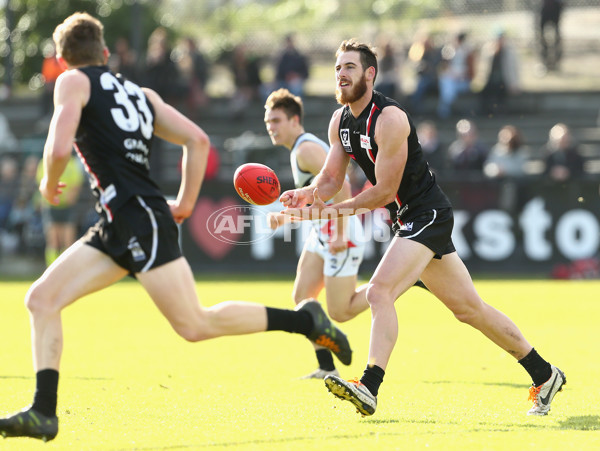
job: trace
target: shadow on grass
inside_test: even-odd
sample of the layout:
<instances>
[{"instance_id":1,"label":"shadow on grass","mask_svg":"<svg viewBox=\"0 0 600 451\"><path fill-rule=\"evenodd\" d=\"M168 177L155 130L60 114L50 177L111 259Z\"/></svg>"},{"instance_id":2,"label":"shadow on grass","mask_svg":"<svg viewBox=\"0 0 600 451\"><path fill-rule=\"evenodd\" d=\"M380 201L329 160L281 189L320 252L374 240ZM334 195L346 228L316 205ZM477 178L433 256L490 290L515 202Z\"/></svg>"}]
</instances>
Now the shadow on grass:
<instances>
[{"instance_id":1,"label":"shadow on grass","mask_svg":"<svg viewBox=\"0 0 600 451\"><path fill-rule=\"evenodd\" d=\"M264 445L265 448L272 449L273 446L280 445L284 446L292 443L305 442L314 442L319 439L311 436L305 437L289 437L282 439L263 439L240 441L218 442L187 444L175 444L167 446L126 448L116 448L112 451L129 451L134 450L138 451L169 450L183 449L226 448L238 449L243 446L249 446ZM374 437L379 434L373 432L362 434L349 434L328 436L322 438L328 440L349 440L359 438L365 438ZM310 446L307 445L307 449L317 449Z\"/></svg>"},{"instance_id":2,"label":"shadow on grass","mask_svg":"<svg viewBox=\"0 0 600 451\"><path fill-rule=\"evenodd\" d=\"M585 431L600 431L600 415L585 415L583 416L577 416L569 417L564 420L558 421L558 426L554 426L543 423L523 423L519 422L515 423L500 424L485 421L479 422L470 432L481 430L492 432L493 431L507 431L519 429L555 429ZM395 423L430 424L435 423L450 425L462 425L462 421L441 421L438 419L403 419L405 420L384 419L380 420L371 419L363 421L376 424ZM479 429L482 425L486 429Z\"/></svg>"},{"instance_id":3,"label":"shadow on grass","mask_svg":"<svg viewBox=\"0 0 600 451\"><path fill-rule=\"evenodd\" d=\"M590 431L596 431L600 430L600 416L596 415L585 415L583 416L577 416L569 417L559 423L561 429L571 430Z\"/></svg>"},{"instance_id":4,"label":"shadow on grass","mask_svg":"<svg viewBox=\"0 0 600 451\"><path fill-rule=\"evenodd\" d=\"M363 419L362 422L374 424L394 424L402 422L398 419L387 418L381 419L370 418L366 419Z\"/></svg>"},{"instance_id":5,"label":"shadow on grass","mask_svg":"<svg viewBox=\"0 0 600 451\"><path fill-rule=\"evenodd\" d=\"M96 381L98 380L103 381L110 380L114 380L114 378L104 377L79 376L74 376L72 377L67 377L68 379L81 380L85 380ZM35 380L35 375L33 374L29 376L19 375L4 375L0 374L0 380L5 379L24 379Z\"/></svg>"},{"instance_id":6,"label":"shadow on grass","mask_svg":"<svg viewBox=\"0 0 600 451\"><path fill-rule=\"evenodd\" d=\"M221 447L234 449L242 446L271 445L283 445L301 442L314 442L317 438L310 436L301 436L278 439L265 439L233 441L187 444L175 444L168 446L133 448L140 451L187 449ZM487 422L481 422L462 432L513 432L519 429L555 429L544 424L528 424L524 423L498 424ZM600 430L600 416L594 415L572 417L560 422L558 429L590 431ZM370 431L353 434L338 434L322 438L329 440L349 440L358 438L403 436L407 433L403 431L396 432L392 431ZM360 421L373 424L392 424L396 423L419 424L440 424L464 426L461 421L446 421L417 419L411 420L389 419L376 419L370 418ZM423 435L431 435L432 431L427 431L418 434ZM114 451L125 451L125 449L118 449Z\"/></svg>"},{"instance_id":7,"label":"shadow on grass","mask_svg":"<svg viewBox=\"0 0 600 451\"><path fill-rule=\"evenodd\" d=\"M437 380L435 381L422 381L423 383L430 384L448 384L479 385L489 386L506 387L519 389L528 388L528 386L524 384L513 383L505 382L481 382L451 381L447 380L443 381Z\"/></svg>"}]
</instances>

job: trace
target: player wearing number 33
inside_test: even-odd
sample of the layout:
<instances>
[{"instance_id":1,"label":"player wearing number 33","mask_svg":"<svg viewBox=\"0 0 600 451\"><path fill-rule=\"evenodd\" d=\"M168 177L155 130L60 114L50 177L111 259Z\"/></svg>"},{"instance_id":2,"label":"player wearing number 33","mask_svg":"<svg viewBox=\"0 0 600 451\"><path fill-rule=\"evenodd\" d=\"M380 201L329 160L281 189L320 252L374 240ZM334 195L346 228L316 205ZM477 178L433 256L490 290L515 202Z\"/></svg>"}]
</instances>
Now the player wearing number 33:
<instances>
[{"instance_id":1,"label":"player wearing number 33","mask_svg":"<svg viewBox=\"0 0 600 451\"><path fill-rule=\"evenodd\" d=\"M205 132L166 103L152 90L142 88L109 71L106 64L109 55L104 43L102 24L87 13L75 13L57 27L53 35L59 62L66 70L57 80L54 97L55 108L44 150L44 175L40 183L40 192L50 203L57 204L64 184L60 180L74 146L89 176L101 219L86 235L63 253L30 288L26 296L26 304L31 318L33 359L36 376L36 389L32 405L13 415L0 419L0 434L5 437L26 436L50 441L58 434L58 418L56 414L59 368L63 340L61 320L61 310L81 297L106 287L130 274L139 281L176 332L188 341L199 341L226 335L237 335L272 330L278 330L302 334L314 342L324 343L345 364L350 364L352 352L344 334L332 324L318 302L307 298L294 310L276 309L249 302L229 301L205 308L198 301L192 272L179 247L177 225L191 215L203 180L210 143ZM149 174L149 156L154 135L181 146L183 150L182 178L177 199L167 203Z\"/></svg>"}]
</instances>

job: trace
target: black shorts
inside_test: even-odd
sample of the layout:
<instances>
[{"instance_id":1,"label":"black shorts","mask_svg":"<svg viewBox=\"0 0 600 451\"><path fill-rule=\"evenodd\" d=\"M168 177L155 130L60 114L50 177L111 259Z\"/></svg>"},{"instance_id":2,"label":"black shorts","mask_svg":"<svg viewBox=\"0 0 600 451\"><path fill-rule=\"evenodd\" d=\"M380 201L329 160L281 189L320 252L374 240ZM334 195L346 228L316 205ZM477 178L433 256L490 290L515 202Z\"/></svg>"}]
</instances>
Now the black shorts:
<instances>
[{"instance_id":1,"label":"black shorts","mask_svg":"<svg viewBox=\"0 0 600 451\"><path fill-rule=\"evenodd\" d=\"M172 261L182 256L178 238L178 229L165 200L161 198L143 198L138 196L133 197L115 212L113 221L109 222L104 216L93 226L89 229L82 239L84 243L89 245L108 255L120 266L126 269L132 274L144 272Z\"/></svg>"},{"instance_id":2,"label":"black shorts","mask_svg":"<svg viewBox=\"0 0 600 451\"><path fill-rule=\"evenodd\" d=\"M449 254L456 251L452 242L451 237L454 222L452 208L444 208L418 212L403 219L402 222L396 221L392 226L395 236L412 240L420 243L424 245L434 252L434 258L441 259L443 255Z\"/></svg>"}]
</instances>

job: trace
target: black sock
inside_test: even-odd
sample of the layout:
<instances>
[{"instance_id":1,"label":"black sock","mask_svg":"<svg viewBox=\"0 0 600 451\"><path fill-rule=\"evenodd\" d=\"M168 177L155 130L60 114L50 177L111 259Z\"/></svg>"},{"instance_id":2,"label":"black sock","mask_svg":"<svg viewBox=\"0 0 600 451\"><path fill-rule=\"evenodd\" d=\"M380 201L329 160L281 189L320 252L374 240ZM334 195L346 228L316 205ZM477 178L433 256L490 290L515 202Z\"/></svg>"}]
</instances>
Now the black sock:
<instances>
[{"instance_id":1,"label":"black sock","mask_svg":"<svg viewBox=\"0 0 600 451\"><path fill-rule=\"evenodd\" d=\"M314 322L311 315L306 311L298 311L266 307L267 315L267 330L277 330L286 331L292 333L299 333L308 336L312 331L314 327Z\"/></svg>"},{"instance_id":2,"label":"black sock","mask_svg":"<svg viewBox=\"0 0 600 451\"><path fill-rule=\"evenodd\" d=\"M319 368L327 371L331 371L335 370L335 365L334 365L332 353L327 349L317 349L316 352L317 359L319 364Z\"/></svg>"},{"instance_id":3,"label":"black sock","mask_svg":"<svg viewBox=\"0 0 600 451\"><path fill-rule=\"evenodd\" d=\"M58 371L51 369L47 369L36 372L36 390L34 396L34 400L32 405L32 409L37 411L46 416L51 417L56 416L57 396L58 381L59 375Z\"/></svg>"},{"instance_id":4,"label":"black sock","mask_svg":"<svg viewBox=\"0 0 600 451\"><path fill-rule=\"evenodd\" d=\"M384 370L376 365L368 365L363 374L360 380L361 383L366 386L373 396L377 396L379 387L383 380L385 374Z\"/></svg>"},{"instance_id":5,"label":"black sock","mask_svg":"<svg viewBox=\"0 0 600 451\"><path fill-rule=\"evenodd\" d=\"M525 357L518 361L525 369L531 377L535 386L540 386L550 379L552 372L551 365L540 356L534 348L525 356Z\"/></svg>"}]
</instances>

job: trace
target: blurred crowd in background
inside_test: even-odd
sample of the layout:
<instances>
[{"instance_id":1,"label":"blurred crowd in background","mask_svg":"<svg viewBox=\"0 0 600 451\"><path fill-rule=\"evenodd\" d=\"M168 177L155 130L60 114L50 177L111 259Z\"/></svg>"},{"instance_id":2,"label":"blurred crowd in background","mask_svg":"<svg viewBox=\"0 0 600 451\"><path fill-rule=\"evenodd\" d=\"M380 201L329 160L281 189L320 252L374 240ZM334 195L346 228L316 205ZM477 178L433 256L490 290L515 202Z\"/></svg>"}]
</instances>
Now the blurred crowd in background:
<instances>
[{"instance_id":1,"label":"blurred crowd in background","mask_svg":"<svg viewBox=\"0 0 600 451\"><path fill-rule=\"evenodd\" d=\"M443 183L445 177L525 180L532 176L563 182L584 178L584 162L577 137L572 132L566 116L547 129L547 141L542 145L528 145L527 130L523 130L507 109L507 102L522 93L520 57L506 30L498 25L487 37L474 40L467 30L448 34L420 33L412 41L401 47L391 40L378 41L379 69L375 88L405 106L415 122L421 145L432 170ZM250 108L257 105L260 113L265 98L274 90L284 87L303 98L312 71L310 50L298 48L295 34L287 34L277 49L265 49L272 57L267 58L252 51L242 42L213 62L207 57L198 40L191 36L180 37L174 42L165 28L157 27L150 35L143 55L136 54L127 37L119 37L110 51L109 67L140 85L150 87L197 122L210 115L215 102L222 106L224 98L214 99L208 92L207 85L223 75L214 66L226 67L233 91L226 97L227 109L225 120L242 120ZM57 208L44 205L38 194L42 148L26 154L19 151L19 140L11 131L8 119L0 114L0 253L44 253L48 264L96 219L92 200L84 186L83 168L75 158L69 175L71 192L65 193L65 200ZM560 70L564 47L559 24L564 4L556 0L540 2L537 65L538 75ZM40 69L44 81L37 124L42 132L52 114L52 94L55 81L61 72L53 52L48 52ZM495 141L481 139L478 129L478 120L506 116L506 123L497 130ZM454 123L455 137L450 140L440 138L439 123ZM351 166L349 174L356 192L366 183L360 171L353 171ZM456 100L466 95L477 101L468 111L461 111ZM408 93L401 75L407 67L413 74L413 87ZM211 176L218 172L218 152L213 148ZM272 75L268 81L264 81L265 64Z\"/></svg>"}]
</instances>

